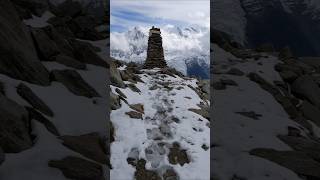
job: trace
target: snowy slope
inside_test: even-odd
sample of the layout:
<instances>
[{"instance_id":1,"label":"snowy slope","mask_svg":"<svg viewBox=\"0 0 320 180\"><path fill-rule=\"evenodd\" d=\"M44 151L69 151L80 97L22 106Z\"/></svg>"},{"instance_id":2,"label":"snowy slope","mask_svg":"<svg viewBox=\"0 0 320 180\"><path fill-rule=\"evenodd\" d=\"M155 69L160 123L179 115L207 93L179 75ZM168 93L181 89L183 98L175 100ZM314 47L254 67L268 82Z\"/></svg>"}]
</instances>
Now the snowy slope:
<instances>
[{"instance_id":1,"label":"snowy slope","mask_svg":"<svg viewBox=\"0 0 320 180\"><path fill-rule=\"evenodd\" d=\"M139 76L144 83L139 82L135 85L142 92L135 92L128 88L119 88L126 96L127 103L121 100L121 108L111 112L111 120L115 130L115 140L111 145L111 164L112 166L110 178L115 180L130 179L134 179L135 168L127 163L127 158L135 153L138 159L147 159L146 169L154 171L161 174L167 169L173 169L177 173L181 180L191 179L194 180L202 180L209 179L210 173L210 149L205 149L201 146L209 147L210 141L210 129L209 121L200 115L189 110L190 108L199 109L198 104L203 103L210 103L201 99L196 92L192 89L197 87L197 79L183 78L177 76L173 77L166 74L157 73L160 70L155 69L151 70L144 70ZM181 148L185 150L188 156L190 162L183 165L176 164L176 165L171 164L168 158L169 149L174 142L178 142ZM144 112L141 119L134 119L129 117L125 112L133 111L128 104L143 104ZM157 145L161 143L166 145L161 148ZM111 86L112 91L116 94L115 87ZM155 152L148 155L148 150ZM150 90L150 88L158 86L158 88ZM125 66L118 69L124 70ZM126 80L125 83L130 84Z\"/></svg>"},{"instance_id":2,"label":"snowy slope","mask_svg":"<svg viewBox=\"0 0 320 180\"><path fill-rule=\"evenodd\" d=\"M272 84L275 81L282 81L281 77L274 69L274 65L280 62L277 57L270 55L266 58L261 58L256 61L252 59L242 60L235 57L217 46L213 44L215 50L214 57L214 69L213 82L217 82L221 79L226 79L235 81L238 85L228 86L223 90L214 90L213 101L213 108L214 120L212 141L213 140L213 155L212 159L214 168L212 174L216 179L223 180L228 180L233 178L259 180L267 179L278 180L288 179L293 180L301 179L294 172L265 159L250 155L249 151L255 148L269 148L277 150L293 150L277 138L277 135L286 135L288 126L295 127L302 131L303 137L308 131L290 119L284 109L274 98L271 94L261 88L259 85L252 81L246 76L238 76L225 74L231 68L236 68L247 74L253 72L258 74ZM242 115L236 112L249 112L252 111L261 116L257 119L253 119Z\"/></svg>"}]
</instances>

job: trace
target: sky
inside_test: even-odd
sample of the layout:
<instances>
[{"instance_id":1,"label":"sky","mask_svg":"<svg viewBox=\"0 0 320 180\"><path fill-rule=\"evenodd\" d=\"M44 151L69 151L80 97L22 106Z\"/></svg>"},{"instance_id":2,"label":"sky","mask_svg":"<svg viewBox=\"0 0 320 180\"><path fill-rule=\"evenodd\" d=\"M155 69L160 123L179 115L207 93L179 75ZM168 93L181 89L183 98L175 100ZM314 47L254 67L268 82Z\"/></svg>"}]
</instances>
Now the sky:
<instances>
[{"instance_id":1,"label":"sky","mask_svg":"<svg viewBox=\"0 0 320 180\"><path fill-rule=\"evenodd\" d=\"M159 27L170 24L171 25L183 27L197 25L197 26L209 28L210 26L210 0L111 0L110 6L111 10L110 27L112 32L123 32L135 26L151 27L152 25Z\"/></svg>"}]
</instances>

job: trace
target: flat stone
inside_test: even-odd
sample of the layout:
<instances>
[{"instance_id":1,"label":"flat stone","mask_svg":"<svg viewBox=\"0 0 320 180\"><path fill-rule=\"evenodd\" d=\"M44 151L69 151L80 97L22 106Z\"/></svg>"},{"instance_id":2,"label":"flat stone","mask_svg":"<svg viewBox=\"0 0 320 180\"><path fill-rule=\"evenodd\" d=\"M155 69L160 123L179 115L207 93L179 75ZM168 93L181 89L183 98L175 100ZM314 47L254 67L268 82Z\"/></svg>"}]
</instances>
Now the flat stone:
<instances>
[{"instance_id":1,"label":"flat stone","mask_svg":"<svg viewBox=\"0 0 320 180\"><path fill-rule=\"evenodd\" d=\"M45 103L45 102L40 99L29 87L22 83L20 83L17 87L17 93L25 100L30 104L36 109L48 116L53 117L54 113L52 111Z\"/></svg>"},{"instance_id":2,"label":"flat stone","mask_svg":"<svg viewBox=\"0 0 320 180\"><path fill-rule=\"evenodd\" d=\"M103 172L102 166L98 164L92 162L81 158L71 156L67 156L61 160L50 160L48 164L50 168L51 167L60 169L65 177L67 178L81 180L105 180L105 178Z\"/></svg>"},{"instance_id":3,"label":"flat stone","mask_svg":"<svg viewBox=\"0 0 320 180\"><path fill-rule=\"evenodd\" d=\"M144 108L143 104L133 104L129 106L131 107L130 108L143 114L144 114Z\"/></svg>"},{"instance_id":4,"label":"flat stone","mask_svg":"<svg viewBox=\"0 0 320 180\"><path fill-rule=\"evenodd\" d=\"M76 95L80 96L84 96L89 98L96 97L100 97L100 96L96 91L96 90L91 87L87 82L85 82L78 72L73 70L54 70L51 72L53 80L60 82L71 92Z\"/></svg>"},{"instance_id":5,"label":"flat stone","mask_svg":"<svg viewBox=\"0 0 320 180\"><path fill-rule=\"evenodd\" d=\"M90 134L86 134L78 136L63 136L59 137L63 142L62 144L70 149L79 153L86 157L95 161L103 164L107 164L107 155L105 150L106 146L105 142L98 133L88 133Z\"/></svg>"},{"instance_id":6,"label":"flat stone","mask_svg":"<svg viewBox=\"0 0 320 180\"><path fill-rule=\"evenodd\" d=\"M142 119L142 114L138 112L134 111L130 111L125 113L126 114L131 118L138 119Z\"/></svg>"},{"instance_id":7,"label":"flat stone","mask_svg":"<svg viewBox=\"0 0 320 180\"><path fill-rule=\"evenodd\" d=\"M180 147L179 143L175 142L170 149L170 153L169 151L168 157L170 164L174 164L174 165L179 163L182 166L187 163L190 163L190 161L186 152L186 150L180 149Z\"/></svg>"}]
</instances>

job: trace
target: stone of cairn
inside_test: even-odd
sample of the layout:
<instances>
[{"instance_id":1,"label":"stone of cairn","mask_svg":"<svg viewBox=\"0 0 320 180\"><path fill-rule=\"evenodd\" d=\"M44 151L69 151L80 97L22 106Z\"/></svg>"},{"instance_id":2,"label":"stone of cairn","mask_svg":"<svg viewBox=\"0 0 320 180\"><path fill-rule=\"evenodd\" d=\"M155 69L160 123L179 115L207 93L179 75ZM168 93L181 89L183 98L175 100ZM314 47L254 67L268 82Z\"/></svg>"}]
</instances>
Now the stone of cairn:
<instances>
[{"instance_id":1,"label":"stone of cairn","mask_svg":"<svg viewBox=\"0 0 320 180\"><path fill-rule=\"evenodd\" d=\"M155 28L154 26L150 29L149 33L148 46L147 53L147 57L144 66L144 68L150 69L155 68L162 68L167 67L166 61L165 61L164 57L164 53L162 45L162 41L161 32L159 28Z\"/></svg>"}]
</instances>

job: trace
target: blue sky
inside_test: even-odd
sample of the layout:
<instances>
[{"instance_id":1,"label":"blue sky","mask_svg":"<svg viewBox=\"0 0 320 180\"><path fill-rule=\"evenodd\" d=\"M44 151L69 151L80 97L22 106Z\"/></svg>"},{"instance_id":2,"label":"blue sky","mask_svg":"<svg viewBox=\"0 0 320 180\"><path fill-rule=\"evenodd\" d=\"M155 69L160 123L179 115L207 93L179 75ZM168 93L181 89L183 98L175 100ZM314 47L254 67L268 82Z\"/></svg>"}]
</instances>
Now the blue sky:
<instances>
[{"instance_id":1,"label":"blue sky","mask_svg":"<svg viewBox=\"0 0 320 180\"><path fill-rule=\"evenodd\" d=\"M127 30L132 27L137 26L148 26L150 27L154 25L160 27L169 24L177 26L181 26L196 25L204 27L209 27L210 21L210 0L145 0L111 0L110 7L111 5L111 28L110 26L111 32L122 32Z\"/></svg>"}]
</instances>

